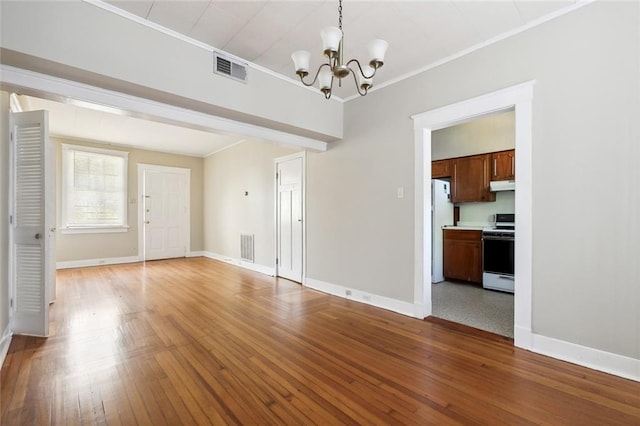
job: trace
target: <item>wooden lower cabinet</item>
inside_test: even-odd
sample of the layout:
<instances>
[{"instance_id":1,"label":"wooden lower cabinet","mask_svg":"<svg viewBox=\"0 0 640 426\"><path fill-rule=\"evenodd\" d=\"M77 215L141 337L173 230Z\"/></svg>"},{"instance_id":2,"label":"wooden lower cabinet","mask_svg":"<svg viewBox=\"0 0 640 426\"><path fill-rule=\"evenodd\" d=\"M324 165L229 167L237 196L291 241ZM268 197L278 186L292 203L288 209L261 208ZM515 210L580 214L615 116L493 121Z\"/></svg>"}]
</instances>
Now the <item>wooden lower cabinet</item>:
<instances>
[{"instance_id":1,"label":"wooden lower cabinet","mask_svg":"<svg viewBox=\"0 0 640 426\"><path fill-rule=\"evenodd\" d=\"M443 233L444 242L443 243L444 248L443 259L444 275L446 279L458 280L481 284L482 282L482 231L478 230L469 230L445 229Z\"/></svg>"}]
</instances>

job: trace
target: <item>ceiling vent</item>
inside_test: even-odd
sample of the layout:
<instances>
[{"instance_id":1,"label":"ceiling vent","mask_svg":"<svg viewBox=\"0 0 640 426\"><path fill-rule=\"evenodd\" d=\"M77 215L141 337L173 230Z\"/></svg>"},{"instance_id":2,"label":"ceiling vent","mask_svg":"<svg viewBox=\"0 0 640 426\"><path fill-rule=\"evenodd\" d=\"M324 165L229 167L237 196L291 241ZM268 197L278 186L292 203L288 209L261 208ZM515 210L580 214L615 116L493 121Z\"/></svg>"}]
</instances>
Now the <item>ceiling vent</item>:
<instances>
[{"instance_id":1,"label":"ceiling vent","mask_svg":"<svg viewBox=\"0 0 640 426\"><path fill-rule=\"evenodd\" d=\"M245 83L247 82L247 64L238 61L222 55L214 51L214 71L218 74L226 76Z\"/></svg>"}]
</instances>

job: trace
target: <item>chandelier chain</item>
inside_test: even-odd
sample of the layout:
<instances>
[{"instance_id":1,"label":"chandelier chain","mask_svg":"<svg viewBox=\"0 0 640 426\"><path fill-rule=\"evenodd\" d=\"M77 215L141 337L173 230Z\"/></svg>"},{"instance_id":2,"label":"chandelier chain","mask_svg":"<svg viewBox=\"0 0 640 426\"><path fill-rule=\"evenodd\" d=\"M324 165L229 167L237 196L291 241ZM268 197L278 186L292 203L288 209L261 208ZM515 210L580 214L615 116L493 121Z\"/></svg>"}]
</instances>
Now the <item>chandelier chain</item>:
<instances>
[{"instance_id":1,"label":"chandelier chain","mask_svg":"<svg viewBox=\"0 0 640 426\"><path fill-rule=\"evenodd\" d=\"M342 22L343 18L342 13L342 0L339 0L339 5L338 9L339 13L339 29L342 30Z\"/></svg>"}]
</instances>

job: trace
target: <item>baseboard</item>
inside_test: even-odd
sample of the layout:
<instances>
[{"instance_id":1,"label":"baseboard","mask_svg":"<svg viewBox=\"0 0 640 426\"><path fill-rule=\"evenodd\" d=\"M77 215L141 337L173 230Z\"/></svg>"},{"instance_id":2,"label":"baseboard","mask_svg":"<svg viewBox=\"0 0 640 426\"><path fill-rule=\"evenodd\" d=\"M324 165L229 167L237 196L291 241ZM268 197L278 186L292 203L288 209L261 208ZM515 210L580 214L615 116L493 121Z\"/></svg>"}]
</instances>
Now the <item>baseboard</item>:
<instances>
[{"instance_id":1,"label":"baseboard","mask_svg":"<svg viewBox=\"0 0 640 426\"><path fill-rule=\"evenodd\" d=\"M205 252L203 251L192 251L188 253L186 257L201 257L205 256Z\"/></svg>"},{"instance_id":2,"label":"baseboard","mask_svg":"<svg viewBox=\"0 0 640 426\"><path fill-rule=\"evenodd\" d=\"M275 268L244 261L239 259L232 258L228 256L224 256L213 252L203 251L202 256L234 265L271 276L275 276Z\"/></svg>"},{"instance_id":3,"label":"baseboard","mask_svg":"<svg viewBox=\"0 0 640 426\"><path fill-rule=\"evenodd\" d=\"M108 265L130 263L140 262L140 258L137 256L130 256L128 257L118 257L108 258L94 259L90 259L71 261L60 261L56 262L56 269L63 269L83 267L99 266Z\"/></svg>"},{"instance_id":4,"label":"baseboard","mask_svg":"<svg viewBox=\"0 0 640 426\"><path fill-rule=\"evenodd\" d=\"M388 310L408 316L420 319L424 319L424 306L394 299L335 284L325 282L311 278L306 277L304 284L307 287L329 294Z\"/></svg>"},{"instance_id":5,"label":"baseboard","mask_svg":"<svg viewBox=\"0 0 640 426\"><path fill-rule=\"evenodd\" d=\"M592 348L569 342L533 333L518 327L516 331L516 337L521 336L521 338L515 340L515 345L533 352L548 356L592 369L600 371L636 381L640 381L640 360Z\"/></svg>"},{"instance_id":6,"label":"baseboard","mask_svg":"<svg viewBox=\"0 0 640 426\"><path fill-rule=\"evenodd\" d=\"M0 341L0 368L2 367L6 357L12 338L11 328L10 325L10 320L2 334L2 337Z\"/></svg>"}]
</instances>

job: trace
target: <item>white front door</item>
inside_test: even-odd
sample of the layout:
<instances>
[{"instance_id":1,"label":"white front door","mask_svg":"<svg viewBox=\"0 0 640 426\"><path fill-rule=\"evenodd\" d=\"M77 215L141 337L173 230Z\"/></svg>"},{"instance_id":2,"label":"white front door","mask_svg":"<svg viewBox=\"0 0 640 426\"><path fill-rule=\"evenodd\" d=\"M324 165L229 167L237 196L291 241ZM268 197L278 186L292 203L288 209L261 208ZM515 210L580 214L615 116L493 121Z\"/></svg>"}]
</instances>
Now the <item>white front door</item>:
<instances>
[{"instance_id":1,"label":"white front door","mask_svg":"<svg viewBox=\"0 0 640 426\"><path fill-rule=\"evenodd\" d=\"M187 246L189 227L188 207L189 181L189 169L182 169L147 166L142 165L143 169L143 207L144 259L149 260L182 257L187 255Z\"/></svg>"},{"instance_id":2,"label":"white front door","mask_svg":"<svg viewBox=\"0 0 640 426\"><path fill-rule=\"evenodd\" d=\"M54 187L55 175L48 136L48 117L46 111L31 111L33 112L12 113L10 117L12 169L11 174L11 243L10 260L12 291L12 328L14 333L42 336L47 336L49 332L49 302L54 297L53 292L55 288L55 257L50 255L50 236L54 230L55 216Z\"/></svg>"},{"instance_id":3,"label":"white front door","mask_svg":"<svg viewBox=\"0 0 640 426\"><path fill-rule=\"evenodd\" d=\"M277 161L277 234L277 257L276 261L277 275L298 282L302 282L303 256L303 157L298 157L282 161Z\"/></svg>"}]
</instances>

